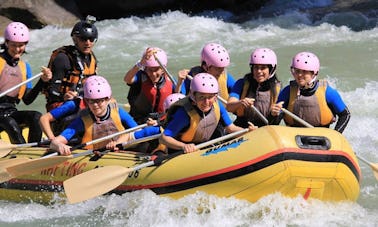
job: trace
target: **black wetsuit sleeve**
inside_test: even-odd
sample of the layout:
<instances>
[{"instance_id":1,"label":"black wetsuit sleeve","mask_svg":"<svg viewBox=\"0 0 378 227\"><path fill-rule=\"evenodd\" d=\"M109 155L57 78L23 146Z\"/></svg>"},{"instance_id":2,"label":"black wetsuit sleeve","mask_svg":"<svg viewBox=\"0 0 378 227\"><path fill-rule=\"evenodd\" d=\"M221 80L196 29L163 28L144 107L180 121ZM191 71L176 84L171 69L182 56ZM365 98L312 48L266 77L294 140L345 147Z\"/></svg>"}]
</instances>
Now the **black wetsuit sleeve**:
<instances>
[{"instance_id":1,"label":"black wetsuit sleeve","mask_svg":"<svg viewBox=\"0 0 378 227\"><path fill-rule=\"evenodd\" d=\"M44 82L40 79L37 83L32 89L28 89L22 99L25 104L28 105L32 103L37 97L39 93L42 89L44 85Z\"/></svg>"},{"instance_id":2,"label":"black wetsuit sleeve","mask_svg":"<svg viewBox=\"0 0 378 227\"><path fill-rule=\"evenodd\" d=\"M50 83L50 89L48 90L49 96L53 97L54 96L60 96L60 89L64 76L68 74L72 67L71 66L70 61L67 55L63 53L59 53L56 57L52 63L51 68L52 74L53 74L52 78L49 83Z\"/></svg>"},{"instance_id":3,"label":"black wetsuit sleeve","mask_svg":"<svg viewBox=\"0 0 378 227\"><path fill-rule=\"evenodd\" d=\"M351 115L351 114L348 108L346 107L341 113L337 114L338 118L335 128L335 130L341 133L343 132L347 125L350 119Z\"/></svg>"}]
</instances>

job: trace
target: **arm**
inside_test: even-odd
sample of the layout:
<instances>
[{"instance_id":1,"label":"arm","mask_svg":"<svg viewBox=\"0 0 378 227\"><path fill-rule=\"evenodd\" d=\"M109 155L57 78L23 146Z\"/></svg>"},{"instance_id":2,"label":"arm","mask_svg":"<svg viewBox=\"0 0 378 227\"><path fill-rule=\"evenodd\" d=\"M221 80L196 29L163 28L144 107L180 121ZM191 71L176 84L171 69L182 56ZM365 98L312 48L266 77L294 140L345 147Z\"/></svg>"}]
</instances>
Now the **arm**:
<instances>
[{"instance_id":1,"label":"arm","mask_svg":"<svg viewBox=\"0 0 378 227\"><path fill-rule=\"evenodd\" d=\"M188 143L188 144L180 141L174 138L178 135L178 134L186 128L189 127L190 121L188 116L183 108L179 108L173 115L171 120L166 127L159 140L159 142L163 144L172 149L178 150L182 149L185 153L189 153L195 151L195 144L193 143Z\"/></svg>"},{"instance_id":2,"label":"arm","mask_svg":"<svg viewBox=\"0 0 378 227\"><path fill-rule=\"evenodd\" d=\"M279 125L284 116L284 114L281 110L282 106L283 107L287 108L290 96L290 86L288 85L280 92L276 103L271 106L270 113L267 118L269 122L269 124L274 125Z\"/></svg>"},{"instance_id":3,"label":"arm","mask_svg":"<svg viewBox=\"0 0 378 227\"><path fill-rule=\"evenodd\" d=\"M45 82L48 82L52 77L52 73L50 69L45 67L42 67L41 72L43 73L37 83L33 88L31 88L32 86L31 82L27 84L27 91L22 98L23 102L27 105L31 104L37 97L42 89ZM32 76L32 72L29 64L27 62L27 78L31 78Z\"/></svg>"},{"instance_id":4,"label":"arm","mask_svg":"<svg viewBox=\"0 0 378 227\"><path fill-rule=\"evenodd\" d=\"M229 73L227 73L227 84L228 92L229 94L232 90L236 82L236 81L233 76Z\"/></svg>"},{"instance_id":5,"label":"arm","mask_svg":"<svg viewBox=\"0 0 378 227\"><path fill-rule=\"evenodd\" d=\"M67 72L71 70L71 64L69 59L67 55L63 53L59 53L51 64L52 78L49 82L49 90L47 91L50 98L51 96L52 100L59 100L63 98L61 93L60 95L61 82L66 75Z\"/></svg>"},{"instance_id":6,"label":"arm","mask_svg":"<svg viewBox=\"0 0 378 227\"><path fill-rule=\"evenodd\" d=\"M61 134L53 139L50 144L50 148L58 152L62 155L70 155L71 153L70 149L71 147L67 145L68 141L72 138L77 134L84 131L84 124L81 118L79 117L72 122L70 124Z\"/></svg>"},{"instance_id":7,"label":"arm","mask_svg":"<svg viewBox=\"0 0 378 227\"><path fill-rule=\"evenodd\" d=\"M142 57L135 65L127 71L124 77L124 79L125 83L129 85L135 82L135 76L136 75L138 71L143 71L146 64L146 61L151 57L153 57L153 49L147 48Z\"/></svg>"},{"instance_id":8,"label":"arm","mask_svg":"<svg viewBox=\"0 0 378 227\"><path fill-rule=\"evenodd\" d=\"M239 79L234 85L230 94L229 97L226 107L227 111L234 113L236 113L239 108L244 108L249 107L254 104L254 99L250 98L245 98L241 100L240 99L240 95L241 95L244 84L244 79Z\"/></svg>"},{"instance_id":9,"label":"arm","mask_svg":"<svg viewBox=\"0 0 378 227\"><path fill-rule=\"evenodd\" d=\"M333 113L338 117L336 125L334 129L339 132L342 133L346 127L350 119L351 115L349 110L342 99L339 93L335 89L330 86L327 86L326 95L326 97L327 103Z\"/></svg>"},{"instance_id":10,"label":"arm","mask_svg":"<svg viewBox=\"0 0 378 227\"><path fill-rule=\"evenodd\" d=\"M137 122L134 119L129 113L122 108L118 108L118 113L119 113L122 124L125 128L132 128L138 126Z\"/></svg>"},{"instance_id":11,"label":"arm","mask_svg":"<svg viewBox=\"0 0 378 227\"><path fill-rule=\"evenodd\" d=\"M56 137L55 136L51 128L51 127L50 123L55 120L53 116L52 116L50 112L47 112L41 116L39 121L40 125L41 128L48 138L48 139L52 140Z\"/></svg>"},{"instance_id":12,"label":"arm","mask_svg":"<svg viewBox=\"0 0 378 227\"><path fill-rule=\"evenodd\" d=\"M185 86L182 87L182 85L185 80L186 79L189 72L189 70L187 69L183 69L178 72L178 80L177 85L174 92L176 93L180 93L181 91L185 90ZM185 91L183 92L186 92L182 94L184 94L187 92Z\"/></svg>"}]
</instances>

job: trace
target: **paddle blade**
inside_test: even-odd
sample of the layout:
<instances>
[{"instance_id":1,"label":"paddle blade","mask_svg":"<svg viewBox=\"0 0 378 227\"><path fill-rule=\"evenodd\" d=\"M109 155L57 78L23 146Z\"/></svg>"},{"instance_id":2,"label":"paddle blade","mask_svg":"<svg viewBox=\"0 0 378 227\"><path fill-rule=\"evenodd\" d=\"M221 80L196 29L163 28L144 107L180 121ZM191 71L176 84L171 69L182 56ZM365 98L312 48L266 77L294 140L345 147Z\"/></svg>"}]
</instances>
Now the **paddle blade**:
<instances>
[{"instance_id":1,"label":"paddle blade","mask_svg":"<svg viewBox=\"0 0 378 227\"><path fill-rule=\"evenodd\" d=\"M30 161L30 159L26 158L13 158L15 159L10 159L4 160L0 162L0 183L2 183L10 180L10 179L14 178L6 169L7 167Z\"/></svg>"},{"instance_id":2,"label":"paddle blade","mask_svg":"<svg viewBox=\"0 0 378 227\"><path fill-rule=\"evenodd\" d=\"M11 152L13 148L17 147L18 146L9 143L3 140L0 140L0 156L1 158L6 156L7 155Z\"/></svg>"},{"instance_id":3,"label":"paddle blade","mask_svg":"<svg viewBox=\"0 0 378 227\"><path fill-rule=\"evenodd\" d=\"M378 181L378 164L376 163L369 163L369 164L373 171L375 177Z\"/></svg>"},{"instance_id":4,"label":"paddle blade","mask_svg":"<svg viewBox=\"0 0 378 227\"><path fill-rule=\"evenodd\" d=\"M134 170L131 168L127 168L119 166L107 166L88 171L75 176L63 182L64 189L68 200L70 204L81 202L104 194L112 190L117 187L125 181L129 173Z\"/></svg>"},{"instance_id":5,"label":"paddle blade","mask_svg":"<svg viewBox=\"0 0 378 227\"><path fill-rule=\"evenodd\" d=\"M40 170L52 167L61 163L73 157L72 156L72 155L68 156L56 156L47 158L43 158L33 159L27 162L22 163L7 167L6 170L10 174L15 177L23 175L29 174L40 171Z\"/></svg>"}]
</instances>

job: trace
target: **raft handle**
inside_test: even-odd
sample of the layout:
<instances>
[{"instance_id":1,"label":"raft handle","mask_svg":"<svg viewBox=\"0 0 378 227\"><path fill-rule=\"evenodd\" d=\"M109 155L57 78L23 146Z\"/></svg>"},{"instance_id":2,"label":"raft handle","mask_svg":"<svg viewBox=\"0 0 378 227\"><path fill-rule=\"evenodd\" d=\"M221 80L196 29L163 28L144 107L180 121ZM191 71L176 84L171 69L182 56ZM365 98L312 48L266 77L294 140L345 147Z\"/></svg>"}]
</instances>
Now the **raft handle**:
<instances>
[{"instance_id":1,"label":"raft handle","mask_svg":"<svg viewBox=\"0 0 378 227\"><path fill-rule=\"evenodd\" d=\"M299 148L305 149L322 150L329 150L331 146L331 142L330 141L327 137L321 136L310 136L298 135L294 137Z\"/></svg>"}]
</instances>

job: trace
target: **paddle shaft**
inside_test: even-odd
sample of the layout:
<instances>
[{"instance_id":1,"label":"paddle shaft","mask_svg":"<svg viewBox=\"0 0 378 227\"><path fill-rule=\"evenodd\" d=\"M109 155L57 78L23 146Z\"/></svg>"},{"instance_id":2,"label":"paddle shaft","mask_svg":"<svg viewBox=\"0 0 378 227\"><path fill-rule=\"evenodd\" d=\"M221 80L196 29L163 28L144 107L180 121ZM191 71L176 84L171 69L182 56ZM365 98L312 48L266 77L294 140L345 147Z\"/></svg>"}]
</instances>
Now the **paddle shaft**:
<instances>
[{"instance_id":1,"label":"paddle shaft","mask_svg":"<svg viewBox=\"0 0 378 227\"><path fill-rule=\"evenodd\" d=\"M40 73L36 75L16 85L3 92L0 94L0 98L7 94L8 93L29 82L41 76L42 75L44 74L42 73Z\"/></svg>"},{"instance_id":2,"label":"paddle shaft","mask_svg":"<svg viewBox=\"0 0 378 227\"><path fill-rule=\"evenodd\" d=\"M157 56L155 52L154 51L153 55L155 59L163 70L167 73L168 77L171 79L175 86L177 85L177 81L175 79L169 72L167 68L165 67Z\"/></svg>"},{"instance_id":3,"label":"paddle shaft","mask_svg":"<svg viewBox=\"0 0 378 227\"><path fill-rule=\"evenodd\" d=\"M302 125L308 127L308 128L312 128L315 126L313 126L296 115L284 108L281 108L281 109L284 113L288 115L298 122L302 124Z\"/></svg>"},{"instance_id":4,"label":"paddle shaft","mask_svg":"<svg viewBox=\"0 0 378 227\"><path fill-rule=\"evenodd\" d=\"M51 144L49 143L52 141L48 140L43 140L45 141L36 142L21 144L0 144L0 156L1 158L6 156L11 152L13 148L29 147L45 145Z\"/></svg>"}]
</instances>

